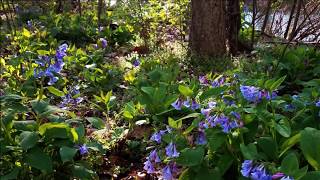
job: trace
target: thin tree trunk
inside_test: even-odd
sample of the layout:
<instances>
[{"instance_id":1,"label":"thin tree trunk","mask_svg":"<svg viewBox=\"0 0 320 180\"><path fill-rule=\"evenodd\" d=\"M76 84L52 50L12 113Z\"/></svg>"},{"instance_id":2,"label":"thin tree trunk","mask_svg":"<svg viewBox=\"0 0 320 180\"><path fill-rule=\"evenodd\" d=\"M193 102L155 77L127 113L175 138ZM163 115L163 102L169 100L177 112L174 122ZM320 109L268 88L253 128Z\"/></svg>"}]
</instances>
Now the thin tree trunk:
<instances>
[{"instance_id":1,"label":"thin tree trunk","mask_svg":"<svg viewBox=\"0 0 320 180\"><path fill-rule=\"evenodd\" d=\"M238 40L239 33L241 26L241 19L240 8L240 4L239 0L228 0L227 3L226 25L228 34L228 44L230 49L229 50L232 55L233 55L237 54L239 46L239 38Z\"/></svg>"},{"instance_id":2,"label":"thin tree trunk","mask_svg":"<svg viewBox=\"0 0 320 180\"><path fill-rule=\"evenodd\" d=\"M10 0L6 0L7 7L8 7L10 11L9 15L10 13L10 20L8 18L9 22L11 20L12 24L12 27L14 35L16 34L16 28L14 20L13 12L15 12L14 7L11 7L11 5L9 1Z\"/></svg>"},{"instance_id":3,"label":"thin tree trunk","mask_svg":"<svg viewBox=\"0 0 320 180\"><path fill-rule=\"evenodd\" d=\"M225 0L191 0L191 4L192 14L190 32L190 41L189 45L191 54L203 57L223 57L226 53L226 40L225 11L224 13L225 7Z\"/></svg>"},{"instance_id":4,"label":"thin tree trunk","mask_svg":"<svg viewBox=\"0 0 320 180\"><path fill-rule=\"evenodd\" d=\"M253 49L254 45L255 31L255 27L256 13L256 0L254 0L252 1L253 5L252 20L252 27L251 42L251 46Z\"/></svg>"},{"instance_id":5,"label":"thin tree trunk","mask_svg":"<svg viewBox=\"0 0 320 180\"><path fill-rule=\"evenodd\" d=\"M269 17L271 9L272 4L272 0L268 0L267 8L265 17L263 23L261 30L261 34L264 34L265 30Z\"/></svg>"},{"instance_id":6,"label":"thin tree trunk","mask_svg":"<svg viewBox=\"0 0 320 180\"><path fill-rule=\"evenodd\" d=\"M101 15L103 4L103 0L98 0L98 13L97 11L98 15L97 13L98 20L98 24L100 27L101 23Z\"/></svg>"},{"instance_id":7,"label":"thin tree trunk","mask_svg":"<svg viewBox=\"0 0 320 180\"><path fill-rule=\"evenodd\" d=\"M297 9L295 18L292 30L290 34L290 39L293 39L296 34L295 32L297 27L298 22L300 17L300 13L303 1L304 0L298 0Z\"/></svg>"},{"instance_id":8,"label":"thin tree trunk","mask_svg":"<svg viewBox=\"0 0 320 180\"><path fill-rule=\"evenodd\" d=\"M284 38L287 39L287 38L291 24L293 17L297 2L297 0L294 0L290 14L286 30L284 34Z\"/></svg>"}]
</instances>

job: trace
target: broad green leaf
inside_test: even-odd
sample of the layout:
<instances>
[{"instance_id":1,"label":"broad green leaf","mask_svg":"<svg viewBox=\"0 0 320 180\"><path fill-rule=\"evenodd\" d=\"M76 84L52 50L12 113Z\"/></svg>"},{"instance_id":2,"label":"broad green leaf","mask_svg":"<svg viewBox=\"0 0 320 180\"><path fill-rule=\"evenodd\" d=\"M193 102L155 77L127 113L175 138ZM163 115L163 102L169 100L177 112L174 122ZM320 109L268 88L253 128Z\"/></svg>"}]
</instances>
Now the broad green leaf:
<instances>
[{"instance_id":1,"label":"broad green leaf","mask_svg":"<svg viewBox=\"0 0 320 180\"><path fill-rule=\"evenodd\" d=\"M191 118L195 118L200 116L200 113L192 113L179 119L177 120L183 120Z\"/></svg>"},{"instance_id":2,"label":"broad green leaf","mask_svg":"<svg viewBox=\"0 0 320 180\"><path fill-rule=\"evenodd\" d=\"M293 176L295 172L299 170L299 163L297 158L295 154L293 153L288 154L282 161L281 166L281 172L285 173L286 175Z\"/></svg>"},{"instance_id":3,"label":"broad green leaf","mask_svg":"<svg viewBox=\"0 0 320 180\"><path fill-rule=\"evenodd\" d=\"M216 151L225 143L226 139L226 135L219 130L215 129L208 129L205 131L209 147L210 150L212 151Z\"/></svg>"},{"instance_id":4,"label":"broad green leaf","mask_svg":"<svg viewBox=\"0 0 320 180\"><path fill-rule=\"evenodd\" d=\"M286 75L280 78L275 82L271 85L270 90L271 91L273 91L277 89L283 82L286 78Z\"/></svg>"},{"instance_id":5,"label":"broad green leaf","mask_svg":"<svg viewBox=\"0 0 320 180\"><path fill-rule=\"evenodd\" d=\"M25 156L24 162L25 162L31 166L38 169L42 171L49 172L51 172L53 168L52 161L50 157L50 156L45 153L39 148L32 148L30 152L26 153Z\"/></svg>"},{"instance_id":6,"label":"broad green leaf","mask_svg":"<svg viewBox=\"0 0 320 180\"><path fill-rule=\"evenodd\" d=\"M199 100L204 100L211 97L219 95L228 88L226 87L228 86L220 86L222 87L210 88L206 91L205 91L201 94L199 98L201 99Z\"/></svg>"},{"instance_id":7,"label":"broad green leaf","mask_svg":"<svg viewBox=\"0 0 320 180\"><path fill-rule=\"evenodd\" d=\"M233 163L234 161L234 157L229 154L223 154L219 159L218 163L217 164L217 165L219 169L220 174L223 175L226 173Z\"/></svg>"},{"instance_id":8,"label":"broad green leaf","mask_svg":"<svg viewBox=\"0 0 320 180\"><path fill-rule=\"evenodd\" d=\"M145 93L149 95L149 97L151 97L152 98L154 94L155 90L155 88L151 87L141 87L141 90Z\"/></svg>"},{"instance_id":9,"label":"broad green leaf","mask_svg":"<svg viewBox=\"0 0 320 180\"><path fill-rule=\"evenodd\" d=\"M73 161L73 158L76 153L77 153L77 149L68 147L66 146L62 146L64 147L61 147L59 151L61 159L63 163L69 161Z\"/></svg>"},{"instance_id":10,"label":"broad green leaf","mask_svg":"<svg viewBox=\"0 0 320 180\"><path fill-rule=\"evenodd\" d=\"M305 176L300 179L302 180L319 180L320 178L320 171L310 171L312 172L308 172Z\"/></svg>"},{"instance_id":11,"label":"broad green leaf","mask_svg":"<svg viewBox=\"0 0 320 180\"><path fill-rule=\"evenodd\" d=\"M275 160L277 159L278 151L278 147L276 142L270 137L262 137L258 139L257 143L260 148L270 159L271 160Z\"/></svg>"},{"instance_id":12,"label":"broad green leaf","mask_svg":"<svg viewBox=\"0 0 320 180\"><path fill-rule=\"evenodd\" d=\"M178 120L176 121L170 117L168 119L168 123L170 127L177 129L180 129L182 126L182 120Z\"/></svg>"},{"instance_id":13,"label":"broad green leaf","mask_svg":"<svg viewBox=\"0 0 320 180\"><path fill-rule=\"evenodd\" d=\"M37 50L38 55L42 56L50 54L49 53L49 51L45 50Z\"/></svg>"},{"instance_id":14,"label":"broad green leaf","mask_svg":"<svg viewBox=\"0 0 320 180\"><path fill-rule=\"evenodd\" d=\"M39 128L39 131L40 135L44 136L48 138L69 138L69 134L70 128L66 123L44 123L46 124L42 124Z\"/></svg>"},{"instance_id":15,"label":"broad green leaf","mask_svg":"<svg viewBox=\"0 0 320 180\"><path fill-rule=\"evenodd\" d=\"M247 146L243 144L240 144L240 148L243 155L245 159L252 160L257 160L258 158L258 154L257 149L255 145L256 144L250 143L252 144L248 144Z\"/></svg>"},{"instance_id":16,"label":"broad green leaf","mask_svg":"<svg viewBox=\"0 0 320 180\"><path fill-rule=\"evenodd\" d=\"M86 118L93 126L94 127L98 129L103 129L105 127L105 123L104 122L101 118L95 117L86 117Z\"/></svg>"},{"instance_id":17,"label":"broad green leaf","mask_svg":"<svg viewBox=\"0 0 320 180\"><path fill-rule=\"evenodd\" d=\"M75 128L71 128L70 131L71 134L73 138L73 142L77 142L79 139L78 133L77 132Z\"/></svg>"},{"instance_id":18,"label":"broad green leaf","mask_svg":"<svg viewBox=\"0 0 320 180\"><path fill-rule=\"evenodd\" d=\"M189 97L192 96L193 92L189 87L183 85L179 85L178 88L179 92L185 96L185 97Z\"/></svg>"},{"instance_id":19,"label":"broad green leaf","mask_svg":"<svg viewBox=\"0 0 320 180\"><path fill-rule=\"evenodd\" d=\"M73 169L72 170L73 175L78 178L83 179L95 179L94 177L96 176L95 172L84 167L85 166L79 165L74 165Z\"/></svg>"},{"instance_id":20,"label":"broad green leaf","mask_svg":"<svg viewBox=\"0 0 320 180\"><path fill-rule=\"evenodd\" d=\"M309 128L309 127L301 131L301 136L300 147L302 151L304 156L311 166L316 170L320 170L320 130L318 130L313 128Z\"/></svg>"},{"instance_id":21,"label":"broad green leaf","mask_svg":"<svg viewBox=\"0 0 320 180\"><path fill-rule=\"evenodd\" d=\"M281 146L281 152L279 156L280 157L288 150L295 145L300 141L301 135L300 133L299 133L295 135L286 140Z\"/></svg>"},{"instance_id":22,"label":"broad green leaf","mask_svg":"<svg viewBox=\"0 0 320 180\"><path fill-rule=\"evenodd\" d=\"M19 167L15 167L15 169L14 167L12 171L11 169L11 172L7 174L1 176L0 179L1 180L12 180L17 179L20 169Z\"/></svg>"},{"instance_id":23,"label":"broad green leaf","mask_svg":"<svg viewBox=\"0 0 320 180\"><path fill-rule=\"evenodd\" d=\"M186 166L195 166L201 164L201 163L203 160L205 152L203 147L197 147L193 149L189 148L184 149L180 152L180 156L178 157L176 161L179 165Z\"/></svg>"},{"instance_id":24,"label":"broad green leaf","mask_svg":"<svg viewBox=\"0 0 320 180\"><path fill-rule=\"evenodd\" d=\"M20 134L20 144L23 150L27 150L35 146L39 139L39 137L37 133L36 132L24 131Z\"/></svg>"},{"instance_id":25,"label":"broad green leaf","mask_svg":"<svg viewBox=\"0 0 320 180\"><path fill-rule=\"evenodd\" d=\"M61 97L65 96L64 92L59 90L52 86L50 86L46 88L50 91L49 92L57 96Z\"/></svg>"},{"instance_id":26,"label":"broad green leaf","mask_svg":"<svg viewBox=\"0 0 320 180\"><path fill-rule=\"evenodd\" d=\"M187 169L186 169L180 174L179 179L180 180L191 180L189 169L188 167Z\"/></svg>"},{"instance_id":27,"label":"broad green leaf","mask_svg":"<svg viewBox=\"0 0 320 180\"><path fill-rule=\"evenodd\" d=\"M288 121L289 120L283 119L282 119L276 124L275 128L280 135L282 135L282 136L287 138L290 137L291 133L291 129L290 124Z\"/></svg>"}]
</instances>

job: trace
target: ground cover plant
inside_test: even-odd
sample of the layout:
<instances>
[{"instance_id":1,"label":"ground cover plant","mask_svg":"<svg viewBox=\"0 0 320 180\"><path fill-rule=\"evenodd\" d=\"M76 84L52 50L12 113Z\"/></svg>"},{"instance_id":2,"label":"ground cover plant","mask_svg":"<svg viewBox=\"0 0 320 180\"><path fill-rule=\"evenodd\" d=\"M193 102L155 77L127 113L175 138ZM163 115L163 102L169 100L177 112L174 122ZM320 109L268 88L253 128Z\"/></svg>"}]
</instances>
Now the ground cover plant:
<instances>
[{"instance_id":1,"label":"ground cover plant","mask_svg":"<svg viewBox=\"0 0 320 180\"><path fill-rule=\"evenodd\" d=\"M1 108L0 117L0 179L131 179L198 180L217 179L288 180L320 180L320 50L314 42L319 42L319 34L304 23L315 19L312 13L319 7L317 2L294 2L270 1L271 5L258 1L220 1L226 23L222 30L231 34L222 35L210 29L212 35L218 34L226 39L209 41L194 36L200 31L209 31L201 21L194 9L200 7L206 12L211 4L207 2L182 0L178 1L73 1L67 2L58 0L35 3L29 2L2 1L0 45L1 84L0 97ZM268 19L270 12L263 11L266 6L278 19L277 8L287 9L291 7L299 13L291 16L294 25L289 25L290 35L284 35L273 28L282 24ZM230 11L233 4L238 4L240 27L231 25L232 19L237 19ZM265 28L259 26L259 16L267 17ZM271 33L276 43L265 41L265 33ZM307 33L315 40L309 43ZM208 49L201 42L207 43L207 47L216 46ZM247 16L251 17L252 22L248 22ZM212 18L222 18L212 14Z\"/></svg>"}]
</instances>

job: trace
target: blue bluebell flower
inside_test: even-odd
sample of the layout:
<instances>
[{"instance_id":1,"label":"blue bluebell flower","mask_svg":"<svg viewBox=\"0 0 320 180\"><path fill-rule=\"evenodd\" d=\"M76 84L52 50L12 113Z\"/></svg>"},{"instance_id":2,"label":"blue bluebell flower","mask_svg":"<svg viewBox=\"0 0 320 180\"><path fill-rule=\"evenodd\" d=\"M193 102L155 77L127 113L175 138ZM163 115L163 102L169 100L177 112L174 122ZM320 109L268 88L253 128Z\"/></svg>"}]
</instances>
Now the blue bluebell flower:
<instances>
[{"instance_id":1,"label":"blue bluebell flower","mask_svg":"<svg viewBox=\"0 0 320 180\"><path fill-rule=\"evenodd\" d=\"M33 25L31 20L28 20L27 22L27 26L30 30L31 29Z\"/></svg>"},{"instance_id":2,"label":"blue bluebell flower","mask_svg":"<svg viewBox=\"0 0 320 180\"><path fill-rule=\"evenodd\" d=\"M149 161L157 163L161 162L160 158L159 157L156 149L151 152L150 153L148 159Z\"/></svg>"},{"instance_id":3,"label":"blue bluebell flower","mask_svg":"<svg viewBox=\"0 0 320 180\"><path fill-rule=\"evenodd\" d=\"M206 109L202 108L201 110L201 114L202 114L207 117L210 115L211 109Z\"/></svg>"},{"instance_id":4,"label":"blue bluebell flower","mask_svg":"<svg viewBox=\"0 0 320 180\"><path fill-rule=\"evenodd\" d=\"M168 131L164 130L160 130L162 131L156 132L151 136L150 140L153 141L158 142L156 143L161 143L162 134L163 135Z\"/></svg>"},{"instance_id":5,"label":"blue bluebell flower","mask_svg":"<svg viewBox=\"0 0 320 180\"><path fill-rule=\"evenodd\" d=\"M286 177L283 177L279 180L293 180L295 179L289 176L284 176Z\"/></svg>"},{"instance_id":6,"label":"blue bluebell flower","mask_svg":"<svg viewBox=\"0 0 320 180\"><path fill-rule=\"evenodd\" d=\"M172 158L179 157L180 153L177 151L176 146L172 141L165 149L166 151L166 155L169 157L174 157Z\"/></svg>"},{"instance_id":7,"label":"blue bluebell flower","mask_svg":"<svg viewBox=\"0 0 320 180\"><path fill-rule=\"evenodd\" d=\"M237 120L240 120L241 118L240 114L236 112L232 111L230 114L234 116Z\"/></svg>"},{"instance_id":8,"label":"blue bluebell flower","mask_svg":"<svg viewBox=\"0 0 320 180\"><path fill-rule=\"evenodd\" d=\"M211 101L209 102L208 103L208 108L210 108L211 109L216 107L217 103L218 102Z\"/></svg>"},{"instance_id":9,"label":"blue bluebell flower","mask_svg":"<svg viewBox=\"0 0 320 180\"><path fill-rule=\"evenodd\" d=\"M80 155L84 155L88 153L89 152L87 146L84 144L80 146L79 149Z\"/></svg>"},{"instance_id":10,"label":"blue bluebell flower","mask_svg":"<svg viewBox=\"0 0 320 180\"><path fill-rule=\"evenodd\" d=\"M252 102L256 102L260 100L261 98L261 93L259 89L259 88L252 86L245 86L241 85L240 88L240 90L243 96L247 101Z\"/></svg>"},{"instance_id":11,"label":"blue bluebell flower","mask_svg":"<svg viewBox=\"0 0 320 180\"><path fill-rule=\"evenodd\" d=\"M150 174L155 173L155 169L153 163L151 161L147 160L148 161L144 162L144 170L146 170L148 174Z\"/></svg>"},{"instance_id":12,"label":"blue bluebell flower","mask_svg":"<svg viewBox=\"0 0 320 180\"><path fill-rule=\"evenodd\" d=\"M251 160L245 160L242 164L241 171L240 171L243 176L245 177L249 177L252 169L253 167L253 161Z\"/></svg>"},{"instance_id":13,"label":"blue bluebell flower","mask_svg":"<svg viewBox=\"0 0 320 180\"><path fill-rule=\"evenodd\" d=\"M272 176L266 172L266 171L263 165L259 165L259 166L254 167L251 172L250 176L252 180L272 180Z\"/></svg>"},{"instance_id":14,"label":"blue bluebell flower","mask_svg":"<svg viewBox=\"0 0 320 180\"><path fill-rule=\"evenodd\" d=\"M293 94L292 99L297 100L299 99L299 96L298 95L294 95Z\"/></svg>"},{"instance_id":15,"label":"blue bluebell flower","mask_svg":"<svg viewBox=\"0 0 320 180\"><path fill-rule=\"evenodd\" d=\"M162 171L162 175L164 180L172 180L173 178L170 166L168 165L164 167Z\"/></svg>"},{"instance_id":16,"label":"blue bluebell flower","mask_svg":"<svg viewBox=\"0 0 320 180\"><path fill-rule=\"evenodd\" d=\"M206 77L207 76L199 76L199 79L200 85L208 85L208 81Z\"/></svg>"},{"instance_id":17,"label":"blue bluebell flower","mask_svg":"<svg viewBox=\"0 0 320 180\"><path fill-rule=\"evenodd\" d=\"M191 106L190 103L190 99L188 97L184 102L183 100L183 105L187 108L189 108Z\"/></svg>"},{"instance_id":18,"label":"blue bluebell flower","mask_svg":"<svg viewBox=\"0 0 320 180\"><path fill-rule=\"evenodd\" d=\"M103 38L98 39L100 40L102 47L102 48L106 48L107 46L107 40Z\"/></svg>"},{"instance_id":19,"label":"blue bluebell flower","mask_svg":"<svg viewBox=\"0 0 320 180\"><path fill-rule=\"evenodd\" d=\"M180 98L178 98L175 102L170 105L172 106L177 110L181 110L182 106L182 102Z\"/></svg>"},{"instance_id":20,"label":"blue bluebell flower","mask_svg":"<svg viewBox=\"0 0 320 180\"><path fill-rule=\"evenodd\" d=\"M292 104L287 104L284 106L286 112L287 111L292 111L296 109L296 107Z\"/></svg>"},{"instance_id":21,"label":"blue bluebell flower","mask_svg":"<svg viewBox=\"0 0 320 180\"><path fill-rule=\"evenodd\" d=\"M200 107L200 105L194 100L192 100L191 109L194 110L201 108Z\"/></svg>"},{"instance_id":22,"label":"blue bluebell flower","mask_svg":"<svg viewBox=\"0 0 320 180\"><path fill-rule=\"evenodd\" d=\"M207 144L207 140L205 134L205 133L200 131L198 136L196 140L196 144L200 145L204 145Z\"/></svg>"},{"instance_id":23,"label":"blue bluebell flower","mask_svg":"<svg viewBox=\"0 0 320 180\"><path fill-rule=\"evenodd\" d=\"M141 64L140 63L139 59L135 59L133 63L134 68L135 67L137 67Z\"/></svg>"},{"instance_id":24,"label":"blue bluebell flower","mask_svg":"<svg viewBox=\"0 0 320 180\"><path fill-rule=\"evenodd\" d=\"M320 107L320 100L317 100L319 101L315 103L316 107Z\"/></svg>"}]
</instances>

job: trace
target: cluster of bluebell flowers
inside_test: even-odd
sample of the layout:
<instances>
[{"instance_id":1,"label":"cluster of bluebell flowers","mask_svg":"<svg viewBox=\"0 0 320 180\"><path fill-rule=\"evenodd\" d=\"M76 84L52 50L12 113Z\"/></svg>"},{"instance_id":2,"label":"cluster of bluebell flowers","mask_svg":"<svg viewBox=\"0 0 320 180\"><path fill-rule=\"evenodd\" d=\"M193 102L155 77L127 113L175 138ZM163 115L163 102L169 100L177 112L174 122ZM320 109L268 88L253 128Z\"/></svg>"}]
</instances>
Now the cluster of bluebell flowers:
<instances>
[{"instance_id":1,"label":"cluster of bluebell flowers","mask_svg":"<svg viewBox=\"0 0 320 180\"><path fill-rule=\"evenodd\" d=\"M260 102L263 98L268 99L266 100L274 99L278 96L277 95L275 91L271 93L265 90L261 90L260 88L253 86L247 86L241 85L240 88L240 90L243 96L247 101L251 102L256 103Z\"/></svg>"},{"instance_id":2,"label":"cluster of bluebell flowers","mask_svg":"<svg viewBox=\"0 0 320 180\"><path fill-rule=\"evenodd\" d=\"M274 179L281 180L295 180L291 177L287 176L283 173L279 172L273 175L267 172L263 164L255 163L251 160L245 160L242 164L241 170L241 174L245 177L249 178L253 180L276 180Z\"/></svg>"},{"instance_id":3,"label":"cluster of bluebell flowers","mask_svg":"<svg viewBox=\"0 0 320 180\"><path fill-rule=\"evenodd\" d=\"M147 159L144 163L144 170L146 170L148 174L152 174L157 172L161 173L164 180L172 180L174 175L177 171L177 167L175 161L174 163L173 159L179 157L180 153L177 149L176 144L172 142L170 142L164 149L165 153L164 153L166 157L170 160L167 164L161 163L161 158L160 160L159 153L162 152L155 149L150 152L149 156L145 159ZM150 140L153 141L157 143L161 143L162 136L166 134L167 133L171 133L172 129L168 127L167 128L166 130L161 130L156 132L151 136ZM163 167L161 171L156 169Z\"/></svg>"},{"instance_id":4,"label":"cluster of bluebell flowers","mask_svg":"<svg viewBox=\"0 0 320 180\"><path fill-rule=\"evenodd\" d=\"M79 86L75 86L71 88L70 87L69 93L62 97L63 100L62 101L59 105L60 108L64 109L68 109L69 106L74 106L82 102L84 98L80 97L80 90L79 92L80 87Z\"/></svg>"},{"instance_id":5,"label":"cluster of bluebell flowers","mask_svg":"<svg viewBox=\"0 0 320 180\"><path fill-rule=\"evenodd\" d=\"M190 98L188 98L185 100L181 99L183 98L178 98L176 101L171 104L173 108L174 107L177 110L181 110L183 106L187 108L189 108L193 110L199 109L200 107L200 103L199 105L195 99L190 100Z\"/></svg>"},{"instance_id":6,"label":"cluster of bluebell flowers","mask_svg":"<svg viewBox=\"0 0 320 180\"><path fill-rule=\"evenodd\" d=\"M200 85L209 86L211 84L212 87L217 87L221 86L225 84L226 78L223 76L214 80L215 81L210 82L207 78L206 76L199 76L199 79Z\"/></svg>"},{"instance_id":7,"label":"cluster of bluebell flowers","mask_svg":"<svg viewBox=\"0 0 320 180\"><path fill-rule=\"evenodd\" d=\"M68 46L67 44L63 44L57 49L56 54L54 59L54 63L51 62L51 57L47 56L39 56L39 59L34 62L39 65L39 67L34 69L34 76L35 78L48 77L49 79L48 85L51 85L57 82L59 78L58 78L57 74L59 74L63 68L64 64L63 59L67 54L66 53Z\"/></svg>"},{"instance_id":8,"label":"cluster of bluebell flowers","mask_svg":"<svg viewBox=\"0 0 320 180\"><path fill-rule=\"evenodd\" d=\"M80 145L78 148L80 153L80 155L85 155L89 153L88 149L86 145L87 144L82 144L84 145Z\"/></svg>"}]
</instances>

